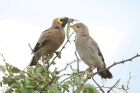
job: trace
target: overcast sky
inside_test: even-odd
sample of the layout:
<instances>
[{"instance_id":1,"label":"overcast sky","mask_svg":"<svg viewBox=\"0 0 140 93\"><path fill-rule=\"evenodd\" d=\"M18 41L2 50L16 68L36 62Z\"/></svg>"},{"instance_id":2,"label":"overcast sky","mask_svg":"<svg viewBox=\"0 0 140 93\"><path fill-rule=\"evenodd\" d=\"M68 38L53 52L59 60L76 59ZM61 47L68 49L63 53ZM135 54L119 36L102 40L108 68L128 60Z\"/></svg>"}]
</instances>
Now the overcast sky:
<instances>
[{"instance_id":1,"label":"overcast sky","mask_svg":"<svg viewBox=\"0 0 140 93\"><path fill-rule=\"evenodd\" d=\"M140 36L139 38L140 32L140 1L138 0L97 0L38 0L1 0L0 3L0 53L4 54L4 56L7 62L21 69L25 68L29 63L32 57L30 47L29 49L28 43L30 43L33 48L42 32L51 26L53 19L57 17L68 17L76 19L88 26L91 36L97 41L104 57L106 65L109 66L115 61L117 62L123 59L127 59L139 53L140 55ZM113 86L117 80L121 78L120 85L126 85L129 78L129 72L131 72L131 75L137 77L133 77L130 82L130 88L129 93L140 93L140 86L137 84L140 84L140 73L139 75L140 67L140 58L137 58L130 62L123 64L118 65L110 69L113 75L113 79L107 81L106 86ZM62 53L62 59L56 59L57 64L56 67L61 70L67 63L72 61L76 59L74 52L75 50L74 41L72 44L68 44ZM82 62L80 62L80 69L83 70L88 67ZM100 83L101 79L98 75L94 78ZM4 64L1 56L0 58L0 64ZM74 40L74 34L70 41ZM72 65L76 68L76 64ZM71 32L73 31L71 28ZM66 71L69 72L69 70Z\"/></svg>"}]
</instances>

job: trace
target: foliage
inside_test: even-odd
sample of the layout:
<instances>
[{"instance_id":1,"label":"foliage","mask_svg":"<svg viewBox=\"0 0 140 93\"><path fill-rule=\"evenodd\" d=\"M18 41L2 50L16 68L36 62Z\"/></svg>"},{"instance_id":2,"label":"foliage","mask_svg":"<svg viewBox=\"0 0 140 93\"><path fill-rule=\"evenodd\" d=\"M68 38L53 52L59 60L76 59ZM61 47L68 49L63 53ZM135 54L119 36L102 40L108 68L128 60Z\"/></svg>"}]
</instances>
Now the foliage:
<instances>
[{"instance_id":1,"label":"foliage","mask_svg":"<svg viewBox=\"0 0 140 93\"><path fill-rule=\"evenodd\" d=\"M86 74L81 76L77 73L80 73L75 69L72 68L72 66L70 66L73 73L69 75L70 78L60 81L61 77L60 74L61 72L56 69L53 71L47 70L47 65L44 66L40 64L38 64L34 67L30 66L27 67L26 71L22 71L19 69L5 62L6 63L4 66L0 65L0 71L2 71L5 75L0 83L1 87L6 85L7 86L4 92L5 93L65 93L69 92L68 93L73 91L73 93L81 93L79 92L83 91L83 93L99 93L93 85L89 84L85 84L84 79L85 81L85 75L88 76L87 71ZM49 57L53 57L52 55ZM51 64L54 65L56 64ZM54 61L53 63L55 63Z\"/></svg>"}]
</instances>

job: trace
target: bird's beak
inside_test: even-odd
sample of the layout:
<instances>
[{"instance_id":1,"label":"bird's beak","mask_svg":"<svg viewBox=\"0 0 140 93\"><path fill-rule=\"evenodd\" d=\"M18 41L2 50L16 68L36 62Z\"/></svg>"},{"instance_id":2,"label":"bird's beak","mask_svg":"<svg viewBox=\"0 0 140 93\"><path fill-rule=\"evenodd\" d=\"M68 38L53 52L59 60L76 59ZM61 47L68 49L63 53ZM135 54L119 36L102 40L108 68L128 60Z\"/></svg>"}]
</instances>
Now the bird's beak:
<instances>
[{"instance_id":1,"label":"bird's beak","mask_svg":"<svg viewBox=\"0 0 140 93\"><path fill-rule=\"evenodd\" d=\"M62 18L57 18L57 22L63 26L61 27L66 27L64 26L68 23L70 23L74 21L74 19L66 17Z\"/></svg>"},{"instance_id":2,"label":"bird's beak","mask_svg":"<svg viewBox=\"0 0 140 93\"><path fill-rule=\"evenodd\" d=\"M75 31L77 31L78 30L76 26L72 25L69 25L69 27L73 29Z\"/></svg>"},{"instance_id":3,"label":"bird's beak","mask_svg":"<svg viewBox=\"0 0 140 93\"><path fill-rule=\"evenodd\" d=\"M75 19L69 18L68 21L68 23L72 23L74 20Z\"/></svg>"}]
</instances>

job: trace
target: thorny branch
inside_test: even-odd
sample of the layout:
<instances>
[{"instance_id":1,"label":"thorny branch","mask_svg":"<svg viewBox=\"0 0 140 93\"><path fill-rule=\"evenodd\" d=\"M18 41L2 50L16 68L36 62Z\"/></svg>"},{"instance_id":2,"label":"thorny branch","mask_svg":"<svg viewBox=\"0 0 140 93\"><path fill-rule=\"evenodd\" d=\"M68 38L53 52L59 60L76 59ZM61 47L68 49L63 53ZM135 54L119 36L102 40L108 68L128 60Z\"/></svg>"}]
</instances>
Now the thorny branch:
<instances>
[{"instance_id":1,"label":"thorny branch","mask_svg":"<svg viewBox=\"0 0 140 93\"><path fill-rule=\"evenodd\" d=\"M139 57L140 57L140 55L138 54L133 57L125 60L123 60L119 62L114 62L113 64L108 67L104 69L102 69L92 74L87 77L86 77L84 81L86 82L84 82L85 84L88 80L89 79L100 72L105 71L103 70L107 70L116 65L119 64L123 63L124 64L126 62L131 61L136 58ZM115 84L116 85L119 81ZM129 84L129 83L128 82L128 84ZM112 86L112 88L113 88L113 87ZM111 88L111 90L112 90L112 89ZM103 93L104 93L104 92L103 91ZM108 93L109 93L109 92L108 91Z\"/></svg>"},{"instance_id":2,"label":"thorny branch","mask_svg":"<svg viewBox=\"0 0 140 93\"><path fill-rule=\"evenodd\" d=\"M91 77L99 73L100 72L105 71L103 70L107 70L116 65L119 64L123 63L124 64L126 62L131 61L136 58L139 57L140 57L140 55L138 54L133 57L125 60L123 60L119 62L114 62L113 64L106 68L100 70L93 74Z\"/></svg>"}]
</instances>

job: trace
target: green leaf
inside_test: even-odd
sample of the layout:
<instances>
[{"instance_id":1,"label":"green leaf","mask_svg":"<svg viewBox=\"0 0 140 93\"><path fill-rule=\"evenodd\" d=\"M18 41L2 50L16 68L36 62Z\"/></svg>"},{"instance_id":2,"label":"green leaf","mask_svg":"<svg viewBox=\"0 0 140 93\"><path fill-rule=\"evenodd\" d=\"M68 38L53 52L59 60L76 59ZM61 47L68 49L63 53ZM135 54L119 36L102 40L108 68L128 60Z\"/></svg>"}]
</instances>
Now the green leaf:
<instances>
[{"instance_id":1,"label":"green leaf","mask_svg":"<svg viewBox=\"0 0 140 93\"><path fill-rule=\"evenodd\" d=\"M90 73L89 71L85 71L85 73L87 76L91 74Z\"/></svg>"},{"instance_id":2,"label":"green leaf","mask_svg":"<svg viewBox=\"0 0 140 93\"><path fill-rule=\"evenodd\" d=\"M37 91L37 90L35 91L33 92L35 93L41 93Z\"/></svg>"},{"instance_id":3,"label":"green leaf","mask_svg":"<svg viewBox=\"0 0 140 93\"><path fill-rule=\"evenodd\" d=\"M11 71L14 73L19 73L20 71L18 68L14 67L13 67Z\"/></svg>"},{"instance_id":4,"label":"green leaf","mask_svg":"<svg viewBox=\"0 0 140 93\"><path fill-rule=\"evenodd\" d=\"M19 78L24 79L25 77L25 73L23 72L21 72L19 76Z\"/></svg>"},{"instance_id":5,"label":"green leaf","mask_svg":"<svg viewBox=\"0 0 140 93\"><path fill-rule=\"evenodd\" d=\"M49 59L50 59L54 56L53 52L52 54L49 54Z\"/></svg>"},{"instance_id":6,"label":"green leaf","mask_svg":"<svg viewBox=\"0 0 140 93\"><path fill-rule=\"evenodd\" d=\"M80 79L79 75L75 75L75 81L78 85L80 83Z\"/></svg>"},{"instance_id":7,"label":"green leaf","mask_svg":"<svg viewBox=\"0 0 140 93\"><path fill-rule=\"evenodd\" d=\"M24 79L26 84L29 84L30 82L26 76L25 79Z\"/></svg>"},{"instance_id":8,"label":"green leaf","mask_svg":"<svg viewBox=\"0 0 140 93\"><path fill-rule=\"evenodd\" d=\"M65 83L64 81L64 85L63 83L62 87L65 91L69 92L69 87L70 81L66 81Z\"/></svg>"},{"instance_id":9,"label":"green leaf","mask_svg":"<svg viewBox=\"0 0 140 93\"><path fill-rule=\"evenodd\" d=\"M8 84L10 84L10 85L16 82L15 78L10 78L12 77L8 78Z\"/></svg>"},{"instance_id":10,"label":"green leaf","mask_svg":"<svg viewBox=\"0 0 140 93\"><path fill-rule=\"evenodd\" d=\"M51 63L54 65L57 63L53 62Z\"/></svg>"},{"instance_id":11,"label":"green leaf","mask_svg":"<svg viewBox=\"0 0 140 93\"><path fill-rule=\"evenodd\" d=\"M5 68L1 65L0 66L0 71L1 71L5 72Z\"/></svg>"},{"instance_id":12,"label":"green leaf","mask_svg":"<svg viewBox=\"0 0 140 93\"><path fill-rule=\"evenodd\" d=\"M89 84L85 84L84 87L83 93L99 93L98 89L97 91L96 89L93 85Z\"/></svg>"},{"instance_id":13,"label":"green leaf","mask_svg":"<svg viewBox=\"0 0 140 93\"><path fill-rule=\"evenodd\" d=\"M25 90L21 85L20 89L21 93L25 93Z\"/></svg>"},{"instance_id":14,"label":"green leaf","mask_svg":"<svg viewBox=\"0 0 140 93\"><path fill-rule=\"evenodd\" d=\"M21 93L21 90L20 89L16 89L15 92L17 93Z\"/></svg>"},{"instance_id":15,"label":"green leaf","mask_svg":"<svg viewBox=\"0 0 140 93\"><path fill-rule=\"evenodd\" d=\"M70 66L71 70L74 70L71 65Z\"/></svg>"},{"instance_id":16,"label":"green leaf","mask_svg":"<svg viewBox=\"0 0 140 93\"><path fill-rule=\"evenodd\" d=\"M31 72L35 69L31 66L28 66L27 69L28 72Z\"/></svg>"},{"instance_id":17,"label":"green leaf","mask_svg":"<svg viewBox=\"0 0 140 93\"><path fill-rule=\"evenodd\" d=\"M36 86L29 85L25 85L25 88L30 89L32 89Z\"/></svg>"},{"instance_id":18,"label":"green leaf","mask_svg":"<svg viewBox=\"0 0 140 93\"><path fill-rule=\"evenodd\" d=\"M122 89L125 90L126 90L124 86L125 85L122 85Z\"/></svg>"},{"instance_id":19,"label":"green leaf","mask_svg":"<svg viewBox=\"0 0 140 93\"><path fill-rule=\"evenodd\" d=\"M64 82L65 85L68 85L72 82L69 81Z\"/></svg>"},{"instance_id":20,"label":"green leaf","mask_svg":"<svg viewBox=\"0 0 140 93\"><path fill-rule=\"evenodd\" d=\"M33 93L33 89L25 89L26 92L24 93Z\"/></svg>"},{"instance_id":21,"label":"green leaf","mask_svg":"<svg viewBox=\"0 0 140 93\"><path fill-rule=\"evenodd\" d=\"M2 87L2 82L0 82L0 86Z\"/></svg>"},{"instance_id":22,"label":"green leaf","mask_svg":"<svg viewBox=\"0 0 140 93\"><path fill-rule=\"evenodd\" d=\"M67 39L70 44L71 44L70 40L70 36L69 38L70 34L70 26L69 28L70 23L68 23L66 31Z\"/></svg>"}]
</instances>

